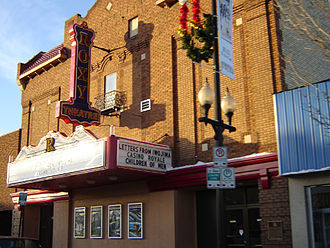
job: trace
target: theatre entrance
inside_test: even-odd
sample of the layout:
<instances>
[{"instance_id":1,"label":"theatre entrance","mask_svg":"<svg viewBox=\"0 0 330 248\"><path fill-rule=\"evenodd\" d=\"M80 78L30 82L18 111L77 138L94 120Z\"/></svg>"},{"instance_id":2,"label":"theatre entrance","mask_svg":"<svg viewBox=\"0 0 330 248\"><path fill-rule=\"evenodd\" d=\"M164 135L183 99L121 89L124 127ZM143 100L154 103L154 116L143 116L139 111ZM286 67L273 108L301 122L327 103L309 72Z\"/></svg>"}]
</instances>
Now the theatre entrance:
<instances>
[{"instance_id":1,"label":"theatre entrance","mask_svg":"<svg viewBox=\"0 0 330 248\"><path fill-rule=\"evenodd\" d=\"M241 187L230 190L224 190L224 205L225 210L224 217L224 224L226 247L240 247L244 248L253 247L262 247L261 242L261 233L260 226L261 220L259 210L258 186L254 185L253 186ZM209 247L211 248L216 247L215 232L216 228L215 203L215 190L204 190L196 192L197 208L197 226L198 248Z\"/></svg>"},{"instance_id":2,"label":"theatre entrance","mask_svg":"<svg viewBox=\"0 0 330 248\"><path fill-rule=\"evenodd\" d=\"M48 204L46 205L42 205L40 208L40 222L39 239L44 248L52 248L53 225L53 204Z\"/></svg>"}]
</instances>

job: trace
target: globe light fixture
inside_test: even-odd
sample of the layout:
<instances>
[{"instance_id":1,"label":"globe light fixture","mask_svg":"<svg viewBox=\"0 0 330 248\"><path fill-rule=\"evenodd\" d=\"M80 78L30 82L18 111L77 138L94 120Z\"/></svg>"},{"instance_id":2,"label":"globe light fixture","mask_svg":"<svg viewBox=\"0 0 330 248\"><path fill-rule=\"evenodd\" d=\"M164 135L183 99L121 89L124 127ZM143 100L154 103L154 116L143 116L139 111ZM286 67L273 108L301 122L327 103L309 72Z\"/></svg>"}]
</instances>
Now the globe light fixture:
<instances>
[{"instance_id":1,"label":"globe light fixture","mask_svg":"<svg viewBox=\"0 0 330 248\"><path fill-rule=\"evenodd\" d=\"M236 100L231 96L228 87L225 94L221 102L221 108L224 114L227 116L228 120L228 124L231 125L231 120L234 112L236 108Z\"/></svg>"},{"instance_id":2,"label":"globe light fixture","mask_svg":"<svg viewBox=\"0 0 330 248\"><path fill-rule=\"evenodd\" d=\"M215 137L214 135L215 140L220 141L220 144L222 144L223 138L222 134L225 129L228 129L230 133L236 131L235 127L231 126L231 119L235 110L236 106L236 102L234 98L230 94L228 88L226 94L221 102L221 109L228 118L229 124L225 124L222 120L213 120L208 118L208 113L211 106L215 99L215 92L210 88L207 78L206 81L201 89L198 94L199 101L205 112L204 117L199 117L199 122L204 122L206 126L207 124L211 124L215 132ZM216 103L219 107L220 103Z\"/></svg>"},{"instance_id":3,"label":"globe light fixture","mask_svg":"<svg viewBox=\"0 0 330 248\"><path fill-rule=\"evenodd\" d=\"M215 99L215 95L213 90L210 88L207 77L205 83L204 81L204 85L201 89L198 94L198 98L201 105L204 109L205 113L205 116L207 119L209 110Z\"/></svg>"}]
</instances>

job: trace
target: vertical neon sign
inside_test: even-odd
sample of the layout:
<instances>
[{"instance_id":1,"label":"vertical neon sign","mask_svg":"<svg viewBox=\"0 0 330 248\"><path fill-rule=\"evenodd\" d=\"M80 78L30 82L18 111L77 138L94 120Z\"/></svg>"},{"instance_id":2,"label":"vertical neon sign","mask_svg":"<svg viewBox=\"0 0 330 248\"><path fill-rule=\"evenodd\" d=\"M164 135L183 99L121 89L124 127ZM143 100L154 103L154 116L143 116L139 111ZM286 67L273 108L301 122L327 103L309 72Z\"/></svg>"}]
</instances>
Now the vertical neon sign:
<instances>
[{"instance_id":1,"label":"vertical neon sign","mask_svg":"<svg viewBox=\"0 0 330 248\"><path fill-rule=\"evenodd\" d=\"M71 58L70 81L70 97L65 101L60 101L56 103L56 107L55 114L57 118L61 118L67 123L71 123L76 126L79 125L87 126L100 124L100 111L97 109L90 106L91 102L89 101L90 79L91 50L95 34L93 30L88 27L86 22L79 24L75 24L69 28L71 46Z\"/></svg>"}]
</instances>

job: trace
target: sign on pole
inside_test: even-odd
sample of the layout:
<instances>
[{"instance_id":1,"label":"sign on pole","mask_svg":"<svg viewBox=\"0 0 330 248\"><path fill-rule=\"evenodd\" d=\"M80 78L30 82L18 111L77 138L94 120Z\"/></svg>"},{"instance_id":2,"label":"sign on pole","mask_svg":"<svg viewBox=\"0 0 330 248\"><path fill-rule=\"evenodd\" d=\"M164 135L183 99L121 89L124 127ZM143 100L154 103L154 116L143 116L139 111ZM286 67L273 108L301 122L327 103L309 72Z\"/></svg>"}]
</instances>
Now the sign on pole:
<instances>
[{"instance_id":1,"label":"sign on pole","mask_svg":"<svg viewBox=\"0 0 330 248\"><path fill-rule=\"evenodd\" d=\"M218 0L218 32L219 40L218 38L219 45L221 70L220 72L225 75L234 80L235 80L234 72L233 59L233 51L232 22L233 4L233 0Z\"/></svg>"},{"instance_id":2,"label":"sign on pole","mask_svg":"<svg viewBox=\"0 0 330 248\"><path fill-rule=\"evenodd\" d=\"M207 168L207 188L210 189L232 189L236 188L236 185L234 168L228 167L210 167L212 168Z\"/></svg>"},{"instance_id":3,"label":"sign on pole","mask_svg":"<svg viewBox=\"0 0 330 248\"><path fill-rule=\"evenodd\" d=\"M224 168L221 168L220 181L220 188L226 189L235 188L236 186L235 173L234 168L228 167Z\"/></svg>"},{"instance_id":4,"label":"sign on pole","mask_svg":"<svg viewBox=\"0 0 330 248\"><path fill-rule=\"evenodd\" d=\"M21 206L25 206L26 204L27 197L27 193L25 192L20 192L19 195L19 205Z\"/></svg>"},{"instance_id":5,"label":"sign on pole","mask_svg":"<svg viewBox=\"0 0 330 248\"><path fill-rule=\"evenodd\" d=\"M232 189L236 187L235 174L234 168L227 167L227 147L213 147L213 157L214 167L210 168L207 168L207 188L210 189Z\"/></svg>"},{"instance_id":6,"label":"sign on pole","mask_svg":"<svg viewBox=\"0 0 330 248\"><path fill-rule=\"evenodd\" d=\"M213 158L214 166L227 166L227 147L213 147Z\"/></svg>"},{"instance_id":7,"label":"sign on pole","mask_svg":"<svg viewBox=\"0 0 330 248\"><path fill-rule=\"evenodd\" d=\"M220 167L213 167L211 168L207 168L207 188L210 189L219 189L220 185L220 175L221 171Z\"/></svg>"}]
</instances>

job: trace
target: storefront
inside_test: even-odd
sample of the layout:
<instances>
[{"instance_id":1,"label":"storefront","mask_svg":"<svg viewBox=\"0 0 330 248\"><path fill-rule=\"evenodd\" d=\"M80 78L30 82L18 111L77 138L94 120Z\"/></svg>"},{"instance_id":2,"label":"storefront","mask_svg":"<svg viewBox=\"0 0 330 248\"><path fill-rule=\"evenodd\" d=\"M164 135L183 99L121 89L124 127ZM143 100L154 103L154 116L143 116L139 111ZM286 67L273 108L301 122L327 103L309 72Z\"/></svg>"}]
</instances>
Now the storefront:
<instances>
[{"instance_id":1,"label":"storefront","mask_svg":"<svg viewBox=\"0 0 330 248\"><path fill-rule=\"evenodd\" d=\"M47 190L26 190L26 191L18 192L10 194L14 205L14 212L17 213L14 219L16 219L13 224L13 228L15 231L13 232L14 236L18 236L31 237L39 240L43 246L43 247L47 248L52 247L53 229L53 218L54 206L55 202L60 201L69 201L69 196L67 192L55 192ZM23 192L26 194L26 206L20 206L19 201L20 193ZM17 234L14 234L16 230Z\"/></svg>"},{"instance_id":2,"label":"storefront","mask_svg":"<svg viewBox=\"0 0 330 248\"><path fill-rule=\"evenodd\" d=\"M168 146L138 141L112 135L101 140L83 127L78 127L74 133L68 137L56 132L50 132L40 140L38 146L23 148L16 160L8 165L8 186L40 190L29 191L25 215L24 234L44 239L52 235L52 247L89 247L96 244L100 247L105 247L111 244L117 247L183 247L202 247L214 245L215 205L215 190L206 190L206 167L214 166L212 163L199 163L195 165L172 168L172 152ZM265 196L275 190L278 180L277 155L273 153L263 153L229 160L229 166L234 167L237 181L237 189L225 190L224 198L225 204L224 222L228 246L257 247L262 245L264 233L271 235L270 229L263 230L263 226L279 218L265 215L265 207L268 208ZM53 221L47 228L43 221L39 230L31 228L33 215L45 220L47 216ZM13 202L17 204L19 192L12 195ZM284 240L283 236L278 239Z\"/></svg>"},{"instance_id":3,"label":"storefront","mask_svg":"<svg viewBox=\"0 0 330 248\"><path fill-rule=\"evenodd\" d=\"M329 102L326 96L330 94L330 80L313 85L280 93L275 95L276 113L278 134L280 174L288 178L290 202L292 230L293 247L328 247L330 243L329 229L330 193L330 171L329 124L328 117L330 113Z\"/></svg>"}]
</instances>

